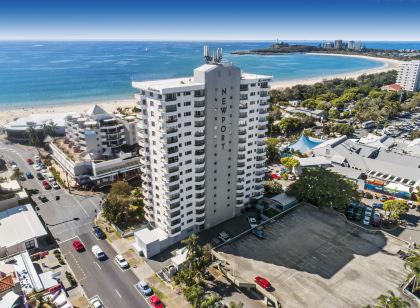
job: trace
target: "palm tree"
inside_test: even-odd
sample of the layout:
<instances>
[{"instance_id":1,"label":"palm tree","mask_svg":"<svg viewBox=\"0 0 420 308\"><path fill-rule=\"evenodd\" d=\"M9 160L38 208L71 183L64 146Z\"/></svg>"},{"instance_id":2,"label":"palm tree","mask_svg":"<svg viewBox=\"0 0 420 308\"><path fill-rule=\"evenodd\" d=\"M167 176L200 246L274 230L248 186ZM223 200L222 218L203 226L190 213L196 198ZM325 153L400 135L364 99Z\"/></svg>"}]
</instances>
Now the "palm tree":
<instances>
[{"instance_id":1,"label":"palm tree","mask_svg":"<svg viewBox=\"0 0 420 308\"><path fill-rule=\"evenodd\" d=\"M411 271L410 275L408 276L408 280L414 280L412 281L412 285L411 292L413 293L418 290L420 289L420 250L413 250L410 255L405 261L405 265L403 265L407 268L408 267Z\"/></svg>"},{"instance_id":2,"label":"palm tree","mask_svg":"<svg viewBox=\"0 0 420 308\"><path fill-rule=\"evenodd\" d=\"M406 308L410 307L410 304L406 301L402 300L401 298L397 296L390 290L389 289L386 293L379 296L377 301L376 308Z\"/></svg>"},{"instance_id":3,"label":"palm tree","mask_svg":"<svg viewBox=\"0 0 420 308\"><path fill-rule=\"evenodd\" d=\"M28 135L29 144L33 146L35 146L39 144L39 139L37 131L34 126L29 126L26 131Z\"/></svg>"},{"instance_id":4,"label":"palm tree","mask_svg":"<svg viewBox=\"0 0 420 308\"><path fill-rule=\"evenodd\" d=\"M58 126L57 123L56 123L52 120L50 120L48 126L49 124L50 132L50 136L54 137L55 135L56 130Z\"/></svg>"}]
</instances>

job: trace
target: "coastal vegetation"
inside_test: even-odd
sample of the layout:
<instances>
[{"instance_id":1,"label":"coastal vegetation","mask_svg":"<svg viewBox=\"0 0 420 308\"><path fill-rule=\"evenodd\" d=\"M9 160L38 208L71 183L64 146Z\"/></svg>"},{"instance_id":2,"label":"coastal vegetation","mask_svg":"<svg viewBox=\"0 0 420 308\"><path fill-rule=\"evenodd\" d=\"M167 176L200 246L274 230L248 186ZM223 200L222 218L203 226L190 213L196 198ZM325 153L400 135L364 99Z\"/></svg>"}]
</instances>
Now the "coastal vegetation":
<instances>
[{"instance_id":1,"label":"coastal vegetation","mask_svg":"<svg viewBox=\"0 0 420 308\"><path fill-rule=\"evenodd\" d=\"M102 208L105 219L110 222L118 226L120 229L125 230L131 227L136 226L144 220L144 213L143 200L140 193L136 189L132 190L131 186L125 181L118 181L113 183Z\"/></svg>"},{"instance_id":2,"label":"coastal vegetation","mask_svg":"<svg viewBox=\"0 0 420 308\"><path fill-rule=\"evenodd\" d=\"M308 168L303 170L299 178L294 182L290 184L286 190L287 194L294 196L299 200L303 200L319 207L324 207L335 208L339 210L344 210L352 200L360 200L361 196L357 189L357 185L342 175L323 168Z\"/></svg>"},{"instance_id":3,"label":"coastal vegetation","mask_svg":"<svg viewBox=\"0 0 420 308\"><path fill-rule=\"evenodd\" d=\"M404 200L394 199L396 200L388 200L384 202L384 208L385 214L388 220L393 221L397 221L400 217L403 214L408 212L409 211L409 207L406 201Z\"/></svg>"},{"instance_id":4,"label":"coastal vegetation","mask_svg":"<svg viewBox=\"0 0 420 308\"><path fill-rule=\"evenodd\" d=\"M377 299L377 303L373 306L367 305L363 307L365 308L406 308L410 307L410 304L394 294L391 290L387 290L385 294L381 294Z\"/></svg>"}]
</instances>

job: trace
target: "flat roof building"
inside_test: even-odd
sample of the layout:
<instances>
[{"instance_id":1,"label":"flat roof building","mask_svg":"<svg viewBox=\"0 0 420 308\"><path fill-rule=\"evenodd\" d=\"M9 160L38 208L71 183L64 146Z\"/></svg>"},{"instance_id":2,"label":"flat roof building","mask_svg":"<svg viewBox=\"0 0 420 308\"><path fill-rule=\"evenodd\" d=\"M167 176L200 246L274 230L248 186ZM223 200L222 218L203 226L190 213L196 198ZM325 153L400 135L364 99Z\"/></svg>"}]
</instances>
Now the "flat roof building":
<instances>
[{"instance_id":1,"label":"flat roof building","mask_svg":"<svg viewBox=\"0 0 420 308\"><path fill-rule=\"evenodd\" d=\"M216 225L237 215L254 200L262 198L265 169L265 143L267 127L268 103L271 77L244 73L236 66L208 60L207 63L195 69L192 77L140 82L133 82L133 87L139 91L135 96L138 102L139 114L139 137L142 185L146 211L146 218L151 225L164 231L167 236L167 245L174 243L193 233Z\"/></svg>"},{"instance_id":2,"label":"flat roof building","mask_svg":"<svg viewBox=\"0 0 420 308\"><path fill-rule=\"evenodd\" d=\"M396 83L401 86L404 90L409 91L413 91L415 92L420 90L420 60L412 60L414 61L404 62L400 64L397 78Z\"/></svg>"}]
</instances>

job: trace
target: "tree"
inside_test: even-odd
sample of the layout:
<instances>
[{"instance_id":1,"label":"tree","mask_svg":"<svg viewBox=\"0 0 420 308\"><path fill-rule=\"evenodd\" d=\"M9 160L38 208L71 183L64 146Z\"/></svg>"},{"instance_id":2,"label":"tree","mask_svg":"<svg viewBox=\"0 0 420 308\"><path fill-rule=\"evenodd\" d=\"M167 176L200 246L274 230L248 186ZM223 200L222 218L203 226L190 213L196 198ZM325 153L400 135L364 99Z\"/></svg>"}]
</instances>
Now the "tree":
<instances>
[{"instance_id":1,"label":"tree","mask_svg":"<svg viewBox=\"0 0 420 308\"><path fill-rule=\"evenodd\" d=\"M412 281L411 290L412 294L420 289L420 250L413 250L412 252L411 250L411 254L405 261L405 268L409 268L411 270L411 274L408 276L408 280L414 279Z\"/></svg>"},{"instance_id":2,"label":"tree","mask_svg":"<svg viewBox=\"0 0 420 308\"><path fill-rule=\"evenodd\" d=\"M264 189L266 194L271 195L279 194L283 191L282 186L279 181L274 180L264 181Z\"/></svg>"},{"instance_id":3,"label":"tree","mask_svg":"<svg viewBox=\"0 0 420 308\"><path fill-rule=\"evenodd\" d=\"M281 164L285 166L287 169L291 170L296 167L299 166L299 162L296 158L292 157L284 157L280 159Z\"/></svg>"},{"instance_id":4,"label":"tree","mask_svg":"<svg viewBox=\"0 0 420 308\"><path fill-rule=\"evenodd\" d=\"M269 161L273 161L277 159L279 154L278 153L279 151L277 145L279 144L279 140L276 138L267 138L266 143L266 154L267 158Z\"/></svg>"},{"instance_id":5,"label":"tree","mask_svg":"<svg viewBox=\"0 0 420 308\"><path fill-rule=\"evenodd\" d=\"M102 208L105 219L123 229L128 228L132 224L137 224L144 219L144 207L143 200L140 195L131 192L131 188L126 181L118 181L112 184L111 189L104 203Z\"/></svg>"},{"instance_id":6,"label":"tree","mask_svg":"<svg viewBox=\"0 0 420 308\"><path fill-rule=\"evenodd\" d=\"M230 302L228 306L228 308L243 308L244 306L245 305L241 302L235 303L237 302Z\"/></svg>"},{"instance_id":7,"label":"tree","mask_svg":"<svg viewBox=\"0 0 420 308\"><path fill-rule=\"evenodd\" d=\"M280 131L284 134L288 136L294 133L296 133L300 131L304 128L303 122L300 118L294 117L287 117L282 119L281 119L278 125Z\"/></svg>"},{"instance_id":8,"label":"tree","mask_svg":"<svg viewBox=\"0 0 420 308\"><path fill-rule=\"evenodd\" d=\"M406 301L402 300L401 298L397 296L390 290L389 290L384 294L380 295L377 300L377 305L376 303L375 308L406 308L410 307L410 304Z\"/></svg>"},{"instance_id":9,"label":"tree","mask_svg":"<svg viewBox=\"0 0 420 308\"><path fill-rule=\"evenodd\" d=\"M35 146L39 145L40 141L39 140L38 133L35 127L31 126L29 126L26 131L28 135L29 144L33 146Z\"/></svg>"},{"instance_id":10,"label":"tree","mask_svg":"<svg viewBox=\"0 0 420 308\"><path fill-rule=\"evenodd\" d=\"M343 176L323 168L305 168L298 180L288 186L286 193L295 197L300 200L308 201L319 207L332 207L344 210L351 201L352 200L360 200L361 196L357 189L357 185Z\"/></svg>"},{"instance_id":11,"label":"tree","mask_svg":"<svg viewBox=\"0 0 420 308\"><path fill-rule=\"evenodd\" d=\"M409 211L409 207L406 201L402 200L396 200L388 200L384 202L384 210L389 220L398 220L402 214L406 213Z\"/></svg>"}]
</instances>

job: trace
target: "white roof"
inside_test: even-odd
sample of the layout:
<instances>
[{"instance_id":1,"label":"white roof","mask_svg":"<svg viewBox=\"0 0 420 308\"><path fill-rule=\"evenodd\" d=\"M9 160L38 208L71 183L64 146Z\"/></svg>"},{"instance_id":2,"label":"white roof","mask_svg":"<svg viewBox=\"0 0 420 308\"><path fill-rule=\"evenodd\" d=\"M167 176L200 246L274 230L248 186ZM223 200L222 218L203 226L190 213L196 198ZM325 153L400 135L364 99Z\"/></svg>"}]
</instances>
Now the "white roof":
<instances>
[{"instance_id":1,"label":"white roof","mask_svg":"<svg viewBox=\"0 0 420 308\"><path fill-rule=\"evenodd\" d=\"M146 244L152 243L156 241L160 241L166 239L167 237L166 233L163 231L157 228L152 230L147 229L149 228L144 228L134 233L134 236L139 239L145 244L148 245Z\"/></svg>"},{"instance_id":2,"label":"white roof","mask_svg":"<svg viewBox=\"0 0 420 308\"><path fill-rule=\"evenodd\" d=\"M317 157L298 158L297 158L299 162L301 167L317 166L322 165L330 165L331 163L332 162L323 156L315 156Z\"/></svg>"},{"instance_id":3,"label":"white roof","mask_svg":"<svg viewBox=\"0 0 420 308\"><path fill-rule=\"evenodd\" d=\"M409 187L402 184L392 182L385 186L388 189L392 190L401 191L405 192L410 193L410 189Z\"/></svg>"},{"instance_id":4,"label":"white roof","mask_svg":"<svg viewBox=\"0 0 420 308\"><path fill-rule=\"evenodd\" d=\"M76 114L72 112L70 113L57 113L46 113L32 114L26 117L21 117L14 121L7 123L4 127L7 129L22 130L26 130L30 126L35 125L35 128L41 128L42 124L52 121L59 127L65 127L65 117L69 115Z\"/></svg>"},{"instance_id":5,"label":"white roof","mask_svg":"<svg viewBox=\"0 0 420 308\"><path fill-rule=\"evenodd\" d=\"M132 82L132 86L135 88L140 89L147 91L151 91L163 93L164 92L168 93L173 92L177 90L180 91L179 87L180 88L185 88L186 91L194 89L204 88L204 83L199 83L194 81L194 77L189 77L177 78L157 80L137 82Z\"/></svg>"},{"instance_id":6,"label":"white roof","mask_svg":"<svg viewBox=\"0 0 420 308\"><path fill-rule=\"evenodd\" d=\"M263 75L248 73L244 73L244 71L241 75L241 78L247 80L251 80L268 79L272 80L272 76L267 75Z\"/></svg>"},{"instance_id":7,"label":"white roof","mask_svg":"<svg viewBox=\"0 0 420 308\"><path fill-rule=\"evenodd\" d=\"M271 200L281 204L282 205L287 205L296 201L298 200L295 197L287 195L286 193L281 193L269 199Z\"/></svg>"},{"instance_id":8,"label":"white roof","mask_svg":"<svg viewBox=\"0 0 420 308\"><path fill-rule=\"evenodd\" d=\"M18 243L22 243L31 239L47 235L47 232L30 204L17 206L0 212L0 247L9 247Z\"/></svg>"},{"instance_id":9,"label":"white roof","mask_svg":"<svg viewBox=\"0 0 420 308\"><path fill-rule=\"evenodd\" d=\"M21 190L21 187L18 181L17 180L13 180L11 181L5 182L0 184L0 188L2 191L6 191L13 192Z\"/></svg>"}]
</instances>

